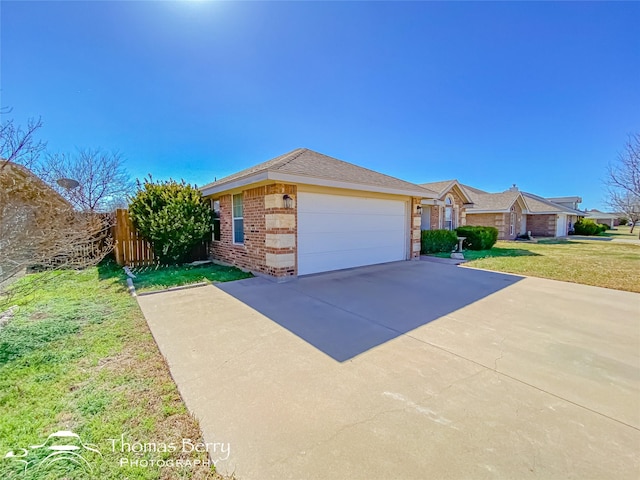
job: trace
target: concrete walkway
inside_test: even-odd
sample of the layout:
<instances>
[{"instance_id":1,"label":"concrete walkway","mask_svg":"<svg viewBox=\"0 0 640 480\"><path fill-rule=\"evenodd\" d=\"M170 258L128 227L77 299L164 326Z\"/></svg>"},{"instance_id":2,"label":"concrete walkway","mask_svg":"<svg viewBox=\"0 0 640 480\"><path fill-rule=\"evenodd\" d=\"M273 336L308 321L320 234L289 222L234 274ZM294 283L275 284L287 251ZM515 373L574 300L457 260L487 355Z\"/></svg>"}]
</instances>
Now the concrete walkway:
<instances>
[{"instance_id":1,"label":"concrete walkway","mask_svg":"<svg viewBox=\"0 0 640 480\"><path fill-rule=\"evenodd\" d=\"M140 297L139 302L186 403L200 421L206 442L230 442L230 457L216 462L220 472L235 472L239 480L260 479L523 479L637 479L640 473L640 295L561 282L478 271L429 262L405 262L304 278L281 285L260 278ZM331 347L331 336L340 347Z\"/></svg>"}]
</instances>

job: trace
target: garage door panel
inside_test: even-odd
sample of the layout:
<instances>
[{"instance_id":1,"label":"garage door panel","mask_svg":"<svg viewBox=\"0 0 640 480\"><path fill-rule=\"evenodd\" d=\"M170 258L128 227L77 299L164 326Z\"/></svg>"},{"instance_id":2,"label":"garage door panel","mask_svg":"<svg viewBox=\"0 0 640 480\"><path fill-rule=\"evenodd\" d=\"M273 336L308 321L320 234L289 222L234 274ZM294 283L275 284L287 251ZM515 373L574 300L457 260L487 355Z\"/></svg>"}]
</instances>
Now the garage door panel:
<instances>
[{"instance_id":1,"label":"garage door panel","mask_svg":"<svg viewBox=\"0 0 640 480\"><path fill-rule=\"evenodd\" d=\"M390 252L388 247L384 248L374 248L356 249L344 251L339 251L340 253L345 252L349 254L349 263L345 264L342 256L335 254L339 252L320 252L313 254L308 254L307 259L308 263L314 265L321 265L323 269L312 272L310 271L305 273L316 273L322 271L328 271L370 265L372 264L371 259L374 255L377 260L375 263L381 263L397 261L400 260Z\"/></svg>"},{"instance_id":2,"label":"garage door panel","mask_svg":"<svg viewBox=\"0 0 640 480\"><path fill-rule=\"evenodd\" d=\"M351 230L363 232L375 232L396 231L400 230L403 234L404 227L406 220L405 216L391 215L345 215L344 211L339 214L326 215L328 214L307 213L300 217L299 221L300 231L307 233L314 233L331 231L337 233Z\"/></svg>"},{"instance_id":3,"label":"garage door panel","mask_svg":"<svg viewBox=\"0 0 640 480\"><path fill-rule=\"evenodd\" d=\"M299 192L298 197L298 269L299 275L401 260L405 259L407 223L406 206L404 201Z\"/></svg>"},{"instance_id":4,"label":"garage door panel","mask_svg":"<svg viewBox=\"0 0 640 480\"><path fill-rule=\"evenodd\" d=\"M386 214L396 215L398 212L398 204L403 202L392 200L383 200L376 198L352 197L348 197L340 195L328 195L313 193L306 193L302 192L301 195L310 200L309 202L300 202L300 196L298 196L298 212L309 213L313 212L343 214L345 213L345 208L352 210L359 210L363 215Z\"/></svg>"},{"instance_id":5,"label":"garage door panel","mask_svg":"<svg viewBox=\"0 0 640 480\"><path fill-rule=\"evenodd\" d=\"M400 242L404 242L404 236L398 235L395 236L385 235L384 232L376 231L364 235L360 232L319 232L308 235L301 235L299 238L299 244L306 245L304 253L315 253L325 251L330 251L334 252L341 251L364 250L376 248L384 248L392 250L397 247ZM340 241L336 241L336 235L340 235ZM363 238L366 238L366 246L363 245ZM313 238L308 238L312 235Z\"/></svg>"}]
</instances>

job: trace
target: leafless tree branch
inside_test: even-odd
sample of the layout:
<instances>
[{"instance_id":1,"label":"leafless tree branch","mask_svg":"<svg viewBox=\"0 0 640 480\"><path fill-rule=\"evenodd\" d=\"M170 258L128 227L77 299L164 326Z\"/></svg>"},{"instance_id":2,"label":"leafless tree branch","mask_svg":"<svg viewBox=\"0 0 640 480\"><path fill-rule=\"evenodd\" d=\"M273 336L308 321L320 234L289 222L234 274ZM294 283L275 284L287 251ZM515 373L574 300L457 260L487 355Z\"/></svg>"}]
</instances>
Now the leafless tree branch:
<instances>
[{"instance_id":1,"label":"leafless tree branch","mask_svg":"<svg viewBox=\"0 0 640 480\"><path fill-rule=\"evenodd\" d=\"M628 218L631 224L631 231L632 233L636 222L640 220L640 133L630 134L624 149L615 162L608 165L605 182L608 187L609 198L608 205L617 212L619 212Z\"/></svg>"},{"instance_id":2,"label":"leafless tree branch","mask_svg":"<svg viewBox=\"0 0 640 480\"><path fill-rule=\"evenodd\" d=\"M40 175L49 185L78 209L87 212L102 212L109 211L113 204L124 203L126 199L135 189L135 185L124 167L122 155L116 152L110 153L95 149L80 150L73 156L65 154L52 154L47 156L45 160L39 168ZM69 178L79 182L79 187L66 189L56 183L60 178Z\"/></svg>"},{"instance_id":3,"label":"leafless tree branch","mask_svg":"<svg viewBox=\"0 0 640 480\"><path fill-rule=\"evenodd\" d=\"M0 125L0 172L8 162L20 164L28 168L33 168L37 161L40 155L46 147L46 143L36 139L35 134L42 126L42 120L40 118L29 120L25 129L16 125L12 118L2 122Z\"/></svg>"}]
</instances>

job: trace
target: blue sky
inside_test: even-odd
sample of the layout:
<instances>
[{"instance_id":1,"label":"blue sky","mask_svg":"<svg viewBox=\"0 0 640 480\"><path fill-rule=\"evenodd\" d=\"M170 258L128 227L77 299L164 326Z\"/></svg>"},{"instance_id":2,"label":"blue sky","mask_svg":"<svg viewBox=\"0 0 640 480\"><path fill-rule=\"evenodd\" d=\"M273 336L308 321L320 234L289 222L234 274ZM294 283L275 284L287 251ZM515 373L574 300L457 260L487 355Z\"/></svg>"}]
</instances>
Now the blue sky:
<instances>
[{"instance_id":1,"label":"blue sky","mask_svg":"<svg viewBox=\"0 0 640 480\"><path fill-rule=\"evenodd\" d=\"M604 167L621 151L628 134L640 130L640 2L493 3L405 2L129 2L125 1L15 2L1 1L1 106L12 108L11 117L23 124L28 117L41 116L45 125L40 133L51 151L72 151L77 147L98 147L122 152L133 177L180 178L201 185L301 146L417 183L453 178L486 190L501 191L516 183L521 189L545 196L582 195L584 208L604 207Z\"/></svg>"}]
</instances>

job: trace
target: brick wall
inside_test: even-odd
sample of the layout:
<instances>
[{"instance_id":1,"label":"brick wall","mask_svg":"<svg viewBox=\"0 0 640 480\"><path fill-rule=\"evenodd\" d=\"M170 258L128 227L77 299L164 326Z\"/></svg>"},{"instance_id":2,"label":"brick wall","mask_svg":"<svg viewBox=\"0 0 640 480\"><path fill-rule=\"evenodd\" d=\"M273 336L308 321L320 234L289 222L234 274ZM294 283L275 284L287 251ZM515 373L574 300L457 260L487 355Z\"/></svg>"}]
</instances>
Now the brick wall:
<instances>
[{"instance_id":1,"label":"brick wall","mask_svg":"<svg viewBox=\"0 0 640 480\"><path fill-rule=\"evenodd\" d=\"M440 223L441 213L442 207L435 205L431 207L430 211L431 209L430 229L433 230L440 229L442 228Z\"/></svg>"},{"instance_id":2,"label":"brick wall","mask_svg":"<svg viewBox=\"0 0 640 480\"><path fill-rule=\"evenodd\" d=\"M500 239L510 240L514 240L521 234L523 221L526 225L526 216L522 212L520 205L516 202L513 207L514 209L513 213L515 214L514 223L514 229L512 234L510 229L511 223L511 213L504 214L504 227L502 236L498 235Z\"/></svg>"},{"instance_id":3,"label":"brick wall","mask_svg":"<svg viewBox=\"0 0 640 480\"><path fill-rule=\"evenodd\" d=\"M297 276L297 189L296 185L274 184L265 187L265 209L264 213L267 220L265 230L267 240L265 249L266 259L264 273L277 277ZM283 195L288 195L292 203L292 208L284 208Z\"/></svg>"},{"instance_id":4,"label":"brick wall","mask_svg":"<svg viewBox=\"0 0 640 480\"><path fill-rule=\"evenodd\" d=\"M459 226L466 225L466 213L463 199L455 189L451 189L444 194L439 200L444 202L447 196L450 195L453 201L453 208L454 228ZM434 230L444 228L444 206L432 206L431 211L431 224L430 229Z\"/></svg>"},{"instance_id":5,"label":"brick wall","mask_svg":"<svg viewBox=\"0 0 640 480\"><path fill-rule=\"evenodd\" d=\"M533 236L554 237L556 232L556 214L542 214L540 215L526 215L526 228Z\"/></svg>"},{"instance_id":6,"label":"brick wall","mask_svg":"<svg viewBox=\"0 0 640 480\"><path fill-rule=\"evenodd\" d=\"M295 197L296 187L292 185L276 184L243 190L244 244L233 244L232 213L232 195L223 195L218 198L220 202L220 240L211 242L210 253L213 258L222 262L255 272L263 273L279 277L296 275L296 241L296 218ZM283 194L292 196L293 208L284 208Z\"/></svg>"},{"instance_id":7,"label":"brick wall","mask_svg":"<svg viewBox=\"0 0 640 480\"><path fill-rule=\"evenodd\" d=\"M498 239L506 239L505 234L509 231L504 229L508 227L508 214L498 213L469 214L467 211L466 224L470 226L485 226L496 227L498 230Z\"/></svg>"}]
</instances>

